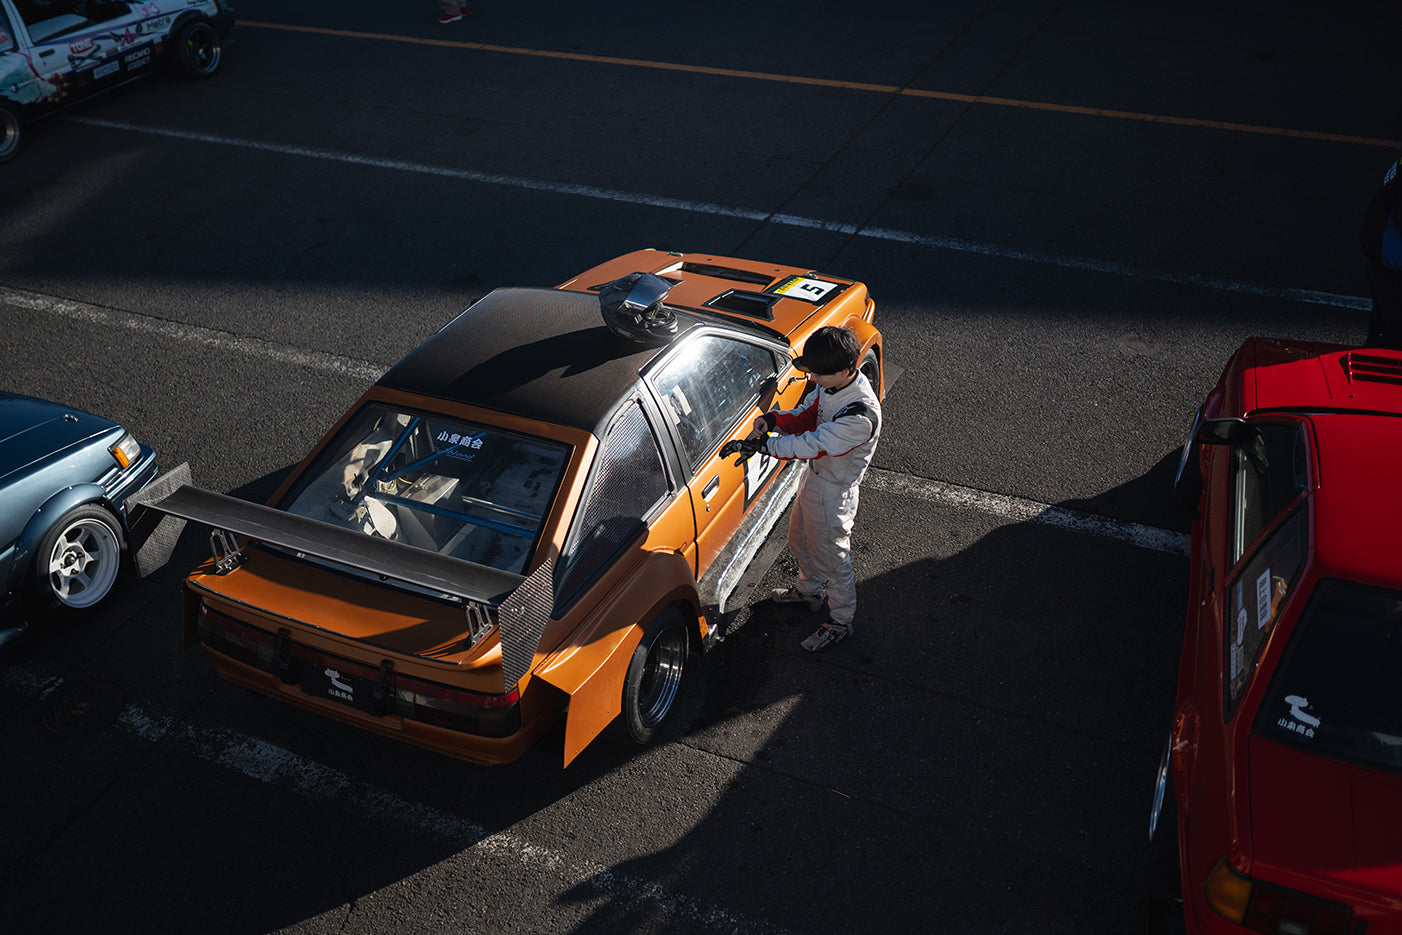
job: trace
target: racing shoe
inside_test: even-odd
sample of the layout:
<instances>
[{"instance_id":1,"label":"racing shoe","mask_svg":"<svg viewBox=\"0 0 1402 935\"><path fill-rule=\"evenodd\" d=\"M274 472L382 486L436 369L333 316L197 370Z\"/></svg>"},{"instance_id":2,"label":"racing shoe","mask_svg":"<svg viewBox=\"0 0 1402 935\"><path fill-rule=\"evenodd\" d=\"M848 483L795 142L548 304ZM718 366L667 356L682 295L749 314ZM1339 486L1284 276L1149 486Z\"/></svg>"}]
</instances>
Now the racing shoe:
<instances>
[{"instance_id":1,"label":"racing shoe","mask_svg":"<svg viewBox=\"0 0 1402 935\"><path fill-rule=\"evenodd\" d=\"M816 612L822 608L824 599L821 592L813 595L805 594L793 585L787 587L774 589L771 593L771 599L777 603L802 603L807 605L810 611Z\"/></svg>"},{"instance_id":2,"label":"racing shoe","mask_svg":"<svg viewBox=\"0 0 1402 935\"><path fill-rule=\"evenodd\" d=\"M436 18L439 24L447 24L459 21L466 15L470 15L468 11L464 10L456 13L445 13Z\"/></svg>"},{"instance_id":3,"label":"racing shoe","mask_svg":"<svg viewBox=\"0 0 1402 935\"><path fill-rule=\"evenodd\" d=\"M810 652L821 652L852 635L854 627L850 624L838 624L829 619L822 624L818 629L801 643L802 648Z\"/></svg>"}]
</instances>

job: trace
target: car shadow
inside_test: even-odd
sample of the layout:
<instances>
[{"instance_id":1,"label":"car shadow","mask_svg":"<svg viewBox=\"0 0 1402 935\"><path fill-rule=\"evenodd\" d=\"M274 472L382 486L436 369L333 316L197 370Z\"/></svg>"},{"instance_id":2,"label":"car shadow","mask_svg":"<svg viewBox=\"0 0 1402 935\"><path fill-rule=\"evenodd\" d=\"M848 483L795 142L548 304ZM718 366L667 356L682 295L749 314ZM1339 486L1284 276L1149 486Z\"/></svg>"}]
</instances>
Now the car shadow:
<instances>
[{"instance_id":1,"label":"car shadow","mask_svg":"<svg viewBox=\"0 0 1402 935\"><path fill-rule=\"evenodd\" d=\"M608 895L617 879L652 880L659 889L717 903L749 925L796 931L903 929L936 918L978 921L978 931L1122 932L1143 929L1149 792L1171 703L1184 609L1185 558L1036 522L970 522L950 511L950 541L928 544L927 556L879 541L867 518L911 509L899 496L866 492L853 544L862 605L854 638L817 657L797 647L821 616L766 600L755 603L718 651L699 661L671 741L736 764L703 819L665 849L610 866L568 894L581 905L597 906L575 932L651 930L679 907L665 901ZM1169 453L1145 475L1090 499L1057 505L1071 511L1111 502L1139 506L1166 493L1176 453ZM580 759L589 777L630 766L588 750ZM786 554L765 578L770 587L785 584L795 569ZM728 867L714 891L701 870Z\"/></svg>"},{"instance_id":2,"label":"car shadow","mask_svg":"<svg viewBox=\"0 0 1402 935\"><path fill-rule=\"evenodd\" d=\"M54 739L35 726L24 742L68 744L70 767L113 777L81 840L140 840L134 859L84 890L91 908L69 906L62 917L100 919L99 906L132 908L138 881L159 873L169 893L151 925L173 931L221 920L218 931L267 931L360 908L392 913L428 867L497 857L508 862L496 911L503 929L532 927L530 919L510 919L511 880L566 880L550 901L573 932L820 931L924 928L933 918L964 920L981 932L1119 932L1141 928L1147 799L1171 697L1183 616L1184 558L1043 523L1017 522L913 501L904 492L866 490L853 544L862 604L855 637L816 657L797 647L819 618L763 599L742 610L716 651L692 658L683 696L657 742L642 749L602 737L561 770L562 730L551 732L516 764L481 768L362 731L218 681L202 652L178 650L180 579L208 554L202 531L186 528L166 569L125 589L121 609L93 630L37 640L28 664L78 660L77 669L120 673L129 708L118 725L85 738ZM1172 455L1143 476L1067 509L1114 501L1142 512ZM479 918L483 894L467 885L432 893L445 917ZM933 514L945 532L937 542L904 539L898 519L915 508ZM288 473L284 468L231 492L263 503ZM795 569L786 554L768 571L760 593L786 582ZM570 820L575 806L617 809L617 822ZM16 832L46 841L45 819L21 818ZM652 775L689 775L688 788L654 786ZM158 771L128 769L150 756L168 764ZM162 710L176 717L158 729L143 723ZM267 888L267 880L295 878L298 886ZM58 776L25 779L62 787Z\"/></svg>"}]
</instances>

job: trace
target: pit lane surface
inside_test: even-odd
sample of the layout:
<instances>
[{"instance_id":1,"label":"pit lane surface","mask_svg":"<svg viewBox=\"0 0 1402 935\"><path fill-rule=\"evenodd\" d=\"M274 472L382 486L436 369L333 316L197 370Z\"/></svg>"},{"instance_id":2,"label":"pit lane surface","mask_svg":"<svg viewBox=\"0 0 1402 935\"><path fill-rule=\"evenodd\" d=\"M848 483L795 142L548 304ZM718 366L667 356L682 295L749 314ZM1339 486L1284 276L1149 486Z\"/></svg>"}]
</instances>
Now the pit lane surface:
<instances>
[{"instance_id":1,"label":"pit lane surface","mask_svg":"<svg viewBox=\"0 0 1402 935\"><path fill-rule=\"evenodd\" d=\"M550 285L607 257L643 246L742 255L828 270L868 282L899 378L886 398L886 428L853 541L862 596L857 638L818 658L797 649L814 621L756 598L719 651L696 661L665 741L639 753L598 744L563 772L549 741L513 767L483 770L368 736L217 682L202 655L178 649L178 576L205 552L192 532L165 573L125 587L112 611L79 630L41 632L0 675L0 730L7 753L0 914L16 931L814 932L879 930L1116 933L1139 927L1149 782L1166 726L1186 590L1181 521L1166 504L1167 474L1189 417L1232 349L1249 333L1353 342L1362 338L1364 285L1354 230L1371 185L1402 144L1402 113L1376 89L1398 87L1396 5L1289 3L1231 14L1217 5L722 3L485 6L450 28L432 24L433 5L271 3L244 2L222 73L206 84L151 80L34 126L21 156L0 170L0 311L5 389L58 399L123 421L170 465L188 459L202 485L260 500L376 374L479 295L499 285ZM792 571L778 555L756 594Z\"/></svg>"}]
</instances>

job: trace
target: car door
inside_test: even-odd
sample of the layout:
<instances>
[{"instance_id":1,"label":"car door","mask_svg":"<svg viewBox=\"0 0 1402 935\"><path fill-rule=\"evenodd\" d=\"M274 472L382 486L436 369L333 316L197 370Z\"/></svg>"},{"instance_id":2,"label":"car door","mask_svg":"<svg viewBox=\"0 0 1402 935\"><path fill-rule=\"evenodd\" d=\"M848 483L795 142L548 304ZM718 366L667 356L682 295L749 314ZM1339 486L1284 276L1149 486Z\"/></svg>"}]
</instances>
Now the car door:
<instances>
[{"instance_id":1,"label":"car door","mask_svg":"<svg viewBox=\"0 0 1402 935\"><path fill-rule=\"evenodd\" d=\"M141 16L122 0L101 0L80 4L53 2L49 0L14 0L30 44L28 61L35 90L29 95L54 106L99 91L151 66L154 54L154 37L144 35L140 25Z\"/></svg>"},{"instance_id":2,"label":"car door","mask_svg":"<svg viewBox=\"0 0 1402 935\"><path fill-rule=\"evenodd\" d=\"M777 460L758 454L736 465L737 456L719 457L719 450L728 440L748 435L750 423L760 411L759 406L777 378L781 364L787 369L787 356L762 343L718 332L701 332L682 341L648 376L670 427L688 477L687 485L696 527L695 574L702 577L738 527L748 508L778 468Z\"/></svg>"},{"instance_id":3,"label":"car door","mask_svg":"<svg viewBox=\"0 0 1402 935\"><path fill-rule=\"evenodd\" d=\"M1302 501L1309 479L1305 424L1299 420L1256 422L1234 445L1215 447L1207 482L1203 539L1204 557L1193 660L1196 675L1191 698L1181 700L1175 721L1176 783L1187 782L1179 790L1181 816L1191 830L1183 844L1196 885L1228 848L1237 830L1225 820L1236 815L1233 802L1246 792L1237 771L1239 747L1246 739L1237 715L1283 607L1304 567L1308 540L1308 510Z\"/></svg>"}]
</instances>

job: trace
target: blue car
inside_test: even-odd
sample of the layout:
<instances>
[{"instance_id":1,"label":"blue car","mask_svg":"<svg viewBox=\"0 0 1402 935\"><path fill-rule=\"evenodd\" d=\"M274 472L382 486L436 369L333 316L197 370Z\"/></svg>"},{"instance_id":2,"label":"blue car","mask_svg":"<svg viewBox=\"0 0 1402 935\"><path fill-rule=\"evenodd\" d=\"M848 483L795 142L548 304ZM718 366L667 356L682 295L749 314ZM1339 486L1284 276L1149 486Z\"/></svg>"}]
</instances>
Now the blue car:
<instances>
[{"instance_id":1,"label":"blue car","mask_svg":"<svg viewBox=\"0 0 1402 935\"><path fill-rule=\"evenodd\" d=\"M96 610L111 593L121 571L128 535L124 500L150 482L158 472L155 453L114 422L74 408L19 395L0 393L0 598L4 598L0 629L0 652L20 638L31 621L80 618Z\"/></svg>"}]
</instances>

